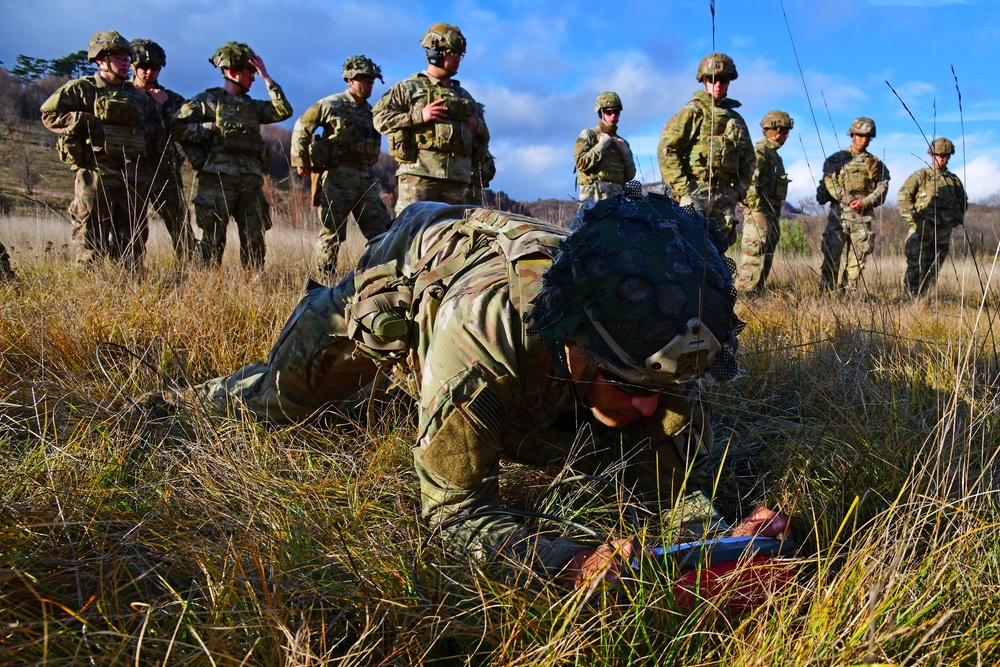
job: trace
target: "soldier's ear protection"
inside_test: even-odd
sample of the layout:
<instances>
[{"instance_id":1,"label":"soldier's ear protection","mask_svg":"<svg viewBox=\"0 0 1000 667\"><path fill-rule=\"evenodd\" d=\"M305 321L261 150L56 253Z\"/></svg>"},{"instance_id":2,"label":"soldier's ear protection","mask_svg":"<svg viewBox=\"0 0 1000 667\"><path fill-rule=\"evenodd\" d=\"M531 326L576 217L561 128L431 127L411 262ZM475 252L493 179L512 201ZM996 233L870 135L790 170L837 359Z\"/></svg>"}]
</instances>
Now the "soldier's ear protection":
<instances>
[{"instance_id":1,"label":"soldier's ear protection","mask_svg":"<svg viewBox=\"0 0 1000 667\"><path fill-rule=\"evenodd\" d=\"M444 51L437 48L426 48L425 51L429 64L439 67L443 67L444 57Z\"/></svg>"}]
</instances>

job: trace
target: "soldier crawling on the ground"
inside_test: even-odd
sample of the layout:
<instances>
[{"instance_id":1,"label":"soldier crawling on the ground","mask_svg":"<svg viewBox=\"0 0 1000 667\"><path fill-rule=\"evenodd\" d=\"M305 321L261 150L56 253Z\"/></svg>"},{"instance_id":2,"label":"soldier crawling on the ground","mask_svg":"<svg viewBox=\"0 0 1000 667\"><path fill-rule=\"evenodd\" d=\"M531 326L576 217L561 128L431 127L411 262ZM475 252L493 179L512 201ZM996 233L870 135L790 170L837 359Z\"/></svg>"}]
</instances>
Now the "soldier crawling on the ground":
<instances>
[{"instance_id":1,"label":"soldier crawling on the ground","mask_svg":"<svg viewBox=\"0 0 1000 667\"><path fill-rule=\"evenodd\" d=\"M166 66L166 54L160 45L148 39L136 39L131 42L133 54L132 66L133 72L132 82L135 87L146 92L158 107L167 129L158 145L151 146L149 159L153 173L150 198L151 208L161 216L171 239L176 258L183 263L191 259L195 245L195 239L188 221L188 204L184 192L181 171L183 155L179 147L169 134L172 116L183 104L184 98L179 94L161 86L159 82L160 71Z\"/></svg>"},{"instance_id":2,"label":"soldier crawling on the ground","mask_svg":"<svg viewBox=\"0 0 1000 667\"><path fill-rule=\"evenodd\" d=\"M151 174L147 146L159 144L164 128L158 109L149 96L128 82L131 44L115 30L95 34L88 45L88 61L97 65L97 74L69 81L42 103L42 122L59 136L57 143L60 158L76 172L74 198L69 208L73 223L73 241L77 247L76 261L79 266L95 267L107 258L129 271L139 270L144 258L148 229L148 203Z\"/></svg>"},{"instance_id":3,"label":"soldier crawling on the ground","mask_svg":"<svg viewBox=\"0 0 1000 667\"><path fill-rule=\"evenodd\" d=\"M821 243L822 258L820 291L839 289L856 289L867 259L874 249L874 235L871 229L874 218L874 209L885 202L890 175L886 165L866 150L876 134L876 125L872 119L861 116L852 122L848 132L852 143L848 150L842 150L828 157L823 166L823 179L817 189L817 202L821 204L831 203L827 223ZM846 246L847 253L846 265L840 276L841 259Z\"/></svg>"},{"instance_id":4,"label":"soldier crawling on the ground","mask_svg":"<svg viewBox=\"0 0 1000 667\"><path fill-rule=\"evenodd\" d=\"M673 527L677 537L697 539L728 528L709 498L707 466L713 439L710 412L698 378L729 379L736 374L737 335L743 326L734 312L733 263L725 258L726 239L715 224L685 210L666 197L642 194L634 181L624 191L585 210L574 230L500 211L422 202L404 209L388 233L369 244L355 271L333 288L312 285L287 322L267 360L198 386L183 400L173 392L143 396L138 405L154 414L185 409L188 400L278 423L308 420L320 413L333 420L354 406L383 368L417 402L418 424L413 453L425 518L454 549L481 563L507 570L529 567L541 575L577 585L617 572L619 556L629 556L633 541L620 538L595 549L561 538L552 540L534 533L511 516L499 514L501 458L535 466L571 465L576 469L617 475L654 522ZM789 519L761 506L733 531L733 535L785 535Z\"/></svg>"},{"instance_id":5,"label":"soldier crawling on the ground","mask_svg":"<svg viewBox=\"0 0 1000 667\"><path fill-rule=\"evenodd\" d=\"M584 130L577 139L574 147L575 167L579 189L579 200L583 202L589 199L599 201L622 191L625 183L633 179L636 172L632 151L627 141L618 135L618 125L622 110L622 102L617 93L608 91L597 96L595 110L599 118L597 127Z\"/></svg>"},{"instance_id":6,"label":"soldier crawling on the ground","mask_svg":"<svg viewBox=\"0 0 1000 667\"><path fill-rule=\"evenodd\" d=\"M316 248L317 268L320 275L327 278L335 274L340 245L346 236L348 216L352 215L365 238L370 239L388 229L392 219L380 195L376 178L370 170L377 162L381 148L381 136L373 126L371 107L367 100L371 97L375 78L383 80L380 68L369 58L360 55L347 58L343 64L342 75L348 86L346 91L325 97L314 104L296 121L292 134L291 163L299 175L311 177L313 205L317 206L322 227ZM322 129L322 137L313 138L317 129Z\"/></svg>"},{"instance_id":7,"label":"soldier crawling on the ground","mask_svg":"<svg viewBox=\"0 0 1000 667\"><path fill-rule=\"evenodd\" d=\"M659 161L663 182L682 205L691 205L705 216L715 218L732 245L735 241L737 222L735 207L744 197L750 184L754 168L754 152L748 129L742 117L736 110L742 104L728 97L729 84L739 76L732 58L724 54L714 52L702 59L697 71L697 79L705 88L694 93L692 100L664 125L658 148Z\"/></svg>"},{"instance_id":8,"label":"soldier crawling on the ground","mask_svg":"<svg viewBox=\"0 0 1000 667\"><path fill-rule=\"evenodd\" d=\"M280 86L269 77L262 58L243 42L228 42L217 49L209 61L221 70L224 81L223 87L211 88L185 102L173 117L172 135L181 143L196 174L194 205L197 225L202 229L200 248L203 261L212 266L221 265L226 242L226 229L231 216L235 221L239 232L241 265L245 268L262 270L265 260L265 233L271 226L269 205L263 191L263 175L270 166L271 155L260 133L260 125L283 121L292 115L292 108ZM266 84L270 101L250 99L248 93L255 80L258 74Z\"/></svg>"},{"instance_id":9,"label":"soldier crawling on the ground","mask_svg":"<svg viewBox=\"0 0 1000 667\"><path fill-rule=\"evenodd\" d=\"M968 202L964 187L957 175L948 170L948 163L955 150L953 142L944 137L933 140L927 151L931 158L931 166L918 170L905 181L897 196L898 208L902 220L909 225L910 231L905 243L907 266L905 274L905 287L911 296L921 296L933 285L939 270L949 252L952 229L963 224Z\"/></svg>"},{"instance_id":10,"label":"soldier crawling on the ground","mask_svg":"<svg viewBox=\"0 0 1000 667\"><path fill-rule=\"evenodd\" d=\"M398 161L396 214L416 201L439 201L452 204L481 203L471 200L486 187L495 170L488 150L489 134L483 115L483 107L454 79L466 51L466 39L455 25L437 23L430 27L421 41L428 61L427 69L393 85L375 105L373 112L374 125L379 132L388 136L390 154ZM472 184L473 173L478 174L479 183Z\"/></svg>"}]
</instances>

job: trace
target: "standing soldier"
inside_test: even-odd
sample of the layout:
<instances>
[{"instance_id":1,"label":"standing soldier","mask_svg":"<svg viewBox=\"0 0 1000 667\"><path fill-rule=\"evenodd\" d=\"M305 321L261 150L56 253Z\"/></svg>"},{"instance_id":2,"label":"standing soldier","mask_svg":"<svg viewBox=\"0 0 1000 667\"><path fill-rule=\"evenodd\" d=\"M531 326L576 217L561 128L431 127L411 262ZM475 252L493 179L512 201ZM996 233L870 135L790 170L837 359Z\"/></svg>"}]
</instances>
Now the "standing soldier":
<instances>
[{"instance_id":1,"label":"standing soldier","mask_svg":"<svg viewBox=\"0 0 1000 667\"><path fill-rule=\"evenodd\" d=\"M822 238L821 248L823 255L820 290L856 288L867 258L874 249L874 235L871 229L874 208L885 202L890 178L889 171L881 161L866 150L876 133L876 126L872 119L860 116L851 125L848 133L852 143L848 150L842 150L828 157L823 166L823 179L817 190L817 200L819 204L831 203L827 225ZM838 278L842 255L847 245L847 259L843 274Z\"/></svg>"},{"instance_id":2,"label":"standing soldier","mask_svg":"<svg viewBox=\"0 0 1000 667\"><path fill-rule=\"evenodd\" d=\"M168 133L164 133L161 141L150 149L150 163L153 170L151 192L152 207L162 218L170 236L176 256L182 263L190 260L194 247L195 240L188 222L188 207L184 192L181 171L183 156L178 146L170 137ZM171 116L180 108L184 101L182 96L161 86L158 81L159 72L166 64L166 55L161 46L149 39L136 39L131 42L133 57L133 85L137 88L146 91L158 108L169 133Z\"/></svg>"},{"instance_id":3,"label":"standing soldier","mask_svg":"<svg viewBox=\"0 0 1000 667\"><path fill-rule=\"evenodd\" d=\"M744 215L739 275L735 285L739 291L748 293L762 290L771 269L774 253L780 239L780 218L789 183L778 149L786 142L794 122L785 111L774 110L767 113L759 123L765 135L755 144L756 168L750 186L743 200Z\"/></svg>"},{"instance_id":4,"label":"standing soldier","mask_svg":"<svg viewBox=\"0 0 1000 667\"><path fill-rule=\"evenodd\" d=\"M375 105L373 113L375 128L388 136L390 154L400 163L397 170L398 194L395 210L397 215L408 205L417 201L430 200L453 204L470 203L474 154L482 161L488 153L489 134L482 113L483 107L454 79L466 50L466 39L456 26L439 22L430 27L421 41L428 60L428 68L392 86ZM489 171L479 168L480 179L485 179ZM481 192L485 184L477 183Z\"/></svg>"},{"instance_id":5,"label":"standing soldier","mask_svg":"<svg viewBox=\"0 0 1000 667\"><path fill-rule=\"evenodd\" d=\"M369 170L377 162L381 148L381 136L373 126L371 107L367 101L371 96L375 77L383 81L380 69L371 59L362 55L346 58L342 72L348 90L324 98L314 104L296 121L292 136L291 162L299 175L312 177L313 204L319 207L319 216L322 227L317 244L317 269L322 276L335 275L339 246L346 235L347 217L352 215L367 240L385 231L391 223L391 217L379 193L376 179ZM322 128L322 138L313 139L313 132Z\"/></svg>"},{"instance_id":6,"label":"standing soldier","mask_svg":"<svg viewBox=\"0 0 1000 667\"><path fill-rule=\"evenodd\" d=\"M749 131L741 115L734 110L742 104L727 97L729 84L739 76L732 58L724 54L712 53L702 60L697 71L697 79L705 88L694 93L693 99L664 125L658 148L659 162L663 181L682 205L691 205L704 215L715 218L732 245L736 238L735 205L742 200L750 184L754 168L754 153Z\"/></svg>"},{"instance_id":7,"label":"standing soldier","mask_svg":"<svg viewBox=\"0 0 1000 667\"><path fill-rule=\"evenodd\" d=\"M905 244L907 267L905 275L905 287L912 296L918 296L926 292L934 280L949 251L952 228L962 225L968 204L966 192L960 179L946 167L955 150L953 142L946 138L937 138L927 147L933 165L914 172L905 182L897 195L898 209L904 222L908 223L910 232Z\"/></svg>"},{"instance_id":8,"label":"standing soldier","mask_svg":"<svg viewBox=\"0 0 1000 667\"><path fill-rule=\"evenodd\" d=\"M245 268L263 269L265 257L264 234L271 226L268 202L263 193L263 175L270 163L270 154L261 136L260 125L283 121L292 115L292 108L279 85L271 79L260 56L244 43L228 42L217 49L209 61L222 71L224 87L211 88L184 103L174 116L172 134L184 147L189 160L197 173L194 200L196 221L202 232L200 247L203 260L210 265L221 266L226 240L226 230L230 216L235 220L239 232L241 265ZM258 73L267 86L270 101L253 100L247 94L255 80Z\"/></svg>"},{"instance_id":9,"label":"standing soldier","mask_svg":"<svg viewBox=\"0 0 1000 667\"><path fill-rule=\"evenodd\" d=\"M148 228L147 202L151 177L146 146L160 142L163 126L159 113L149 96L139 91L128 81L131 52L130 43L115 30L95 34L88 45L88 61L97 65L97 74L69 81L49 97L41 107L43 124L58 135L57 148L61 159L71 165L75 173L75 196L69 208L73 221L73 239L77 246L76 263L81 266L94 266L107 257L129 270L138 270L144 257Z\"/></svg>"},{"instance_id":10,"label":"standing soldier","mask_svg":"<svg viewBox=\"0 0 1000 667\"><path fill-rule=\"evenodd\" d=\"M623 104L616 92L604 92L597 96L595 107L599 120L596 128L584 130L577 139L574 148L575 166L579 188L579 198L581 202L591 199L598 201L623 191L624 184L634 178L636 172L633 156L628 142L616 134Z\"/></svg>"}]
</instances>

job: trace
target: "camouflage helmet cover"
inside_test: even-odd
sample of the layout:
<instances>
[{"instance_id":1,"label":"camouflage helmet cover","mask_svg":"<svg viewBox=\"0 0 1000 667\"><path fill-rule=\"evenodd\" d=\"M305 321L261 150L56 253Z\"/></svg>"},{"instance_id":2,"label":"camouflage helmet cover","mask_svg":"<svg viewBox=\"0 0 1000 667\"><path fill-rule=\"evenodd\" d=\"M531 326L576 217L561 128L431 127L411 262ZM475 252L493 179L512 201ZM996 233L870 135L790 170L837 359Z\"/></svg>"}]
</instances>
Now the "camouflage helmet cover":
<instances>
[{"instance_id":1,"label":"camouflage helmet cover","mask_svg":"<svg viewBox=\"0 0 1000 667\"><path fill-rule=\"evenodd\" d=\"M230 41L216 49L209 61L214 67L221 68L242 69L250 66L249 61L256 55L252 49L245 43Z\"/></svg>"},{"instance_id":2,"label":"camouflage helmet cover","mask_svg":"<svg viewBox=\"0 0 1000 667\"><path fill-rule=\"evenodd\" d=\"M952 141L946 138L940 137L932 142L928 148L928 154L935 155L955 155L955 147Z\"/></svg>"},{"instance_id":3,"label":"camouflage helmet cover","mask_svg":"<svg viewBox=\"0 0 1000 667\"><path fill-rule=\"evenodd\" d=\"M125 52L131 55L132 51L130 43L121 34L116 31L105 31L93 35L90 40L88 47L88 62L93 63L105 53Z\"/></svg>"},{"instance_id":4,"label":"camouflage helmet cover","mask_svg":"<svg viewBox=\"0 0 1000 667\"><path fill-rule=\"evenodd\" d=\"M446 50L452 51L458 54L463 54L466 52L467 44L466 40L459 28L451 24L441 22L433 25L427 30L421 41L421 45L426 49L441 51Z\"/></svg>"},{"instance_id":5,"label":"camouflage helmet cover","mask_svg":"<svg viewBox=\"0 0 1000 667\"><path fill-rule=\"evenodd\" d=\"M342 74L345 81L361 77L370 77L373 79L377 78L384 82L380 68L370 59L363 55L355 55L347 58L343 65Z\"/></svg>"},{"instance_id":6,"label":"camouflage helmet cover","mask_svg":"<svg viewBox=\"0 0 1000 667\"><path fill-rule=\"evenodd\" d=\"M599 368L630 384L663 389L709 374L721 381L736 376L737 336L744 326L734 312L736 293L733 283L734 262L724 256L728 241L717 225L689 208L682 208L669 197L653 194L642 196L626 185L626 193L598 202L582 212L544 277L541 292L532 302L529 331L537 334L556 355L568 344L584 348Z\"/></svg>"},{"instance_id":7,"label":"camouflage helmet cover","mask_svg":"<svg viewBox=\"0 0 1000 667\"><path fill-rule=\"evenodd\" d=\"M622 109L622 103L618 94L611 91L603 92L597 96L595 104L595 112L600 113L603 109L612 108Z\"/></svg>"},{"instance_id":8,"label":"camouflage helmet cover","mask_svg":"<svg viewBox=\"0 0 1000 667\"><path fill-rule=\"evenodd\" d=\"M771 130L792 129L794 126L794 122L787 112L777 110L773 110L766 113L760 123L760 127L764 130Z\"/></svg>"},{"instance_id":9,"label":"camouflage helmet cover","mask_svg":"<svg viewBox=\"0 0 1000 667\"><path fill-rule=\"evenodd\" d=\"M152 40L146 39L136 39L131 41L131 45L133 56L133 64L138 67L161 68L166 65L166 54L162 47Z\"/></svg>"},{"instance_id":10,"label":"camouflage helmet cover","mask_svg":"<svg viewBox=\"0 0 1000 667\"><path fill-rule=\"evenodd\" d=\"M853 121L849 129L848 134L850 136L856 135L874 138L876 137L876 127L875 123L872 119L865 117L859 117Z\"/></svg>"},{"instance_id":11,"label":"camouflage helmet cover","mask_svg":"<svg viewBox=\"0 0 1000 667\"><path fill-rule=\"evenodd\" d=\"M734 62L732 58L725 54L719 53L712 53L705 57L699 65L697 72L697 81L702 82L709 80L726 80L730 81L738 78L738 73Z\"/></svg>"}]
</instances>

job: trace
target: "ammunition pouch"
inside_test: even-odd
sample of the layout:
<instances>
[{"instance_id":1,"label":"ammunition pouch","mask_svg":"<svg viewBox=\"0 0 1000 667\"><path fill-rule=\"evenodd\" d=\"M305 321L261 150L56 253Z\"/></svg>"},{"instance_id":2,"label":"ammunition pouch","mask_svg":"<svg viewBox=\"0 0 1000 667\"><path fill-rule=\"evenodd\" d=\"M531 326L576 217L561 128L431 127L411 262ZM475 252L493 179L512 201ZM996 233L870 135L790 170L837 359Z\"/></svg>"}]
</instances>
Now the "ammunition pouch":
<instances>
[{"instance_id":1,"label":"ammunition pouch","mask_svg":"<svg viewBox=\"0 0 1000 667\"><path fill-rule=\"evenodd\" d=\"M317 171L324 171L333 167L338 163L340 156L340 148L338 139L328 138L314 138L310 148L309 157L312 170Z\"/></svg>"},{"instance_id":2,"label":"ammunition pouch","mask_svg":"<svg viewBox=\"0 0 1000 667\"><path fill-rule=\"evenodd\" d=\"M391 132L388 134L389 152L391 156L399 162L410 163L416 162L418 155L418 149L413 131L408 129L404 129Z\"/></svg>"},{"instance_id":3,"label":"ammunition pouch","mask_svg":"<svg viewBox=\"0 0 1000 667\"><path fill-rule=\"evenodd\" d=\"M220 141L212 148L217 152L245 155L258 158L262 156L263 140L260 133L259 121L249 105L242 103L220 103L216 107L216 119L217 137Z\"/></svg>"},{"instance_id":4,"label":"ammunition pouch","mask_svg":"<svg viewBox=\"0 0 1000 667\"><path fill-rule=\"evenodd\" d=\"M140 116L138 107L124 90L113 91L105 88L97 90L94 105L94 115L102 131L103 136L99 142L96 131L90 138L96 150L115 159L134 160L146 154L147 147L144 120Z\"/></svg>"},{"instance_id":5,"label":"ammunition pouch","mask_svg":"<svg viewBox=\"0 0 1000 667\"><path fill-rule=\"evenodd\" d=\"M80 135L62 134L57 137L56 145L59 157L61 161L77 169L92 169L96 167L96 162L92 145L88 139Z\"/></svg>"}]
</instances>

